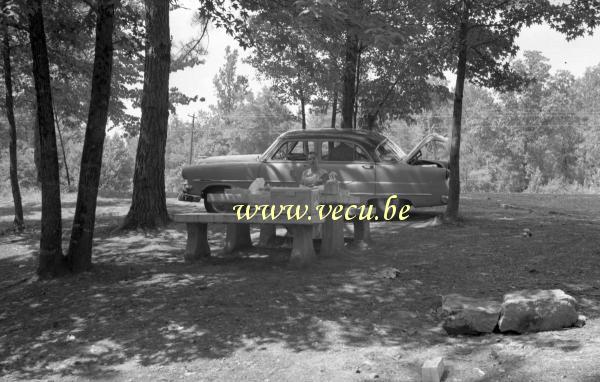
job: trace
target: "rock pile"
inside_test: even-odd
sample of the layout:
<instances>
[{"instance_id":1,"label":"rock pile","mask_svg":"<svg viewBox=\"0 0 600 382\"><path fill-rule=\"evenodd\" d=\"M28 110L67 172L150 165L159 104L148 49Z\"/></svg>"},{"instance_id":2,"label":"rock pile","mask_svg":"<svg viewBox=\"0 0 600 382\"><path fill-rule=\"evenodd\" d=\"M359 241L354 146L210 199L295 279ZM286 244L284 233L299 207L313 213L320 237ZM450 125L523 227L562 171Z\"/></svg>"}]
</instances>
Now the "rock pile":
<instances>
[{"instance_id":1,"label":"rock pile","mask_svg":"<svg viewBox=\"0 0 600 382\"><path fill-rule=\"evenodd\" d=\"M444 319L443 327L449 335L468 334L472 335L490 333L496 329L502 332L511 332L522 333L555 330L575 326L581 327L585 319L577 314L577 304L575 299L560 289L553 290L524 290L511 293L505 295L502 303L483 299L476 299L453 294L442 297L442 312Z\"/></svg>"},{"instance_id":2,"label":"rock pile","mask_svg":"<svg viewBox=\"0 0 600 382\"><path fill-rule=\"evenodd\" d=\"M442 297L442 313L445 318L443 326L447 333L451 335L464 334L471 334L473 335L485 333L491 333L497 325L501 309L501 305L499 302L467 297L457 294L452 294Z\"/></svg>"}]
</instances>

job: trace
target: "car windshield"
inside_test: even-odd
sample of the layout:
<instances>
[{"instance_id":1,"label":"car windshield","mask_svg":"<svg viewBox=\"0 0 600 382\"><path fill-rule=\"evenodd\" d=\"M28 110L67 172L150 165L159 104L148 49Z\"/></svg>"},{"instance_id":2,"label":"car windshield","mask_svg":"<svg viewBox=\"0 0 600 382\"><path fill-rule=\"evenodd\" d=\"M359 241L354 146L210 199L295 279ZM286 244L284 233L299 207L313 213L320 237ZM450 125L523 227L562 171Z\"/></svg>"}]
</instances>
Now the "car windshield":
<instances>
[{"instance_id":1,"label":"car windshield","mask_svg":"<svg viewBox=\"0 0 600 382\"><path fill-rule=\"evenodd\" d=\"M268 154L272 152L279 144L281 141L282 140L278 138L276 139L275 139L273 143L260 155L260 159L262 160L266 159Z\"/></svg>"},{"instance_id":2,"label":"car windshield","mask_svg":"<svg viewBox=\"0 0 600 382\"><path fill-rule=\"evenodd\" d=\"M387 138L377 146L376 151L381 161L399 161L403 159L406 155L402 149L392 141Z\"/></svg>"}]
</instances>

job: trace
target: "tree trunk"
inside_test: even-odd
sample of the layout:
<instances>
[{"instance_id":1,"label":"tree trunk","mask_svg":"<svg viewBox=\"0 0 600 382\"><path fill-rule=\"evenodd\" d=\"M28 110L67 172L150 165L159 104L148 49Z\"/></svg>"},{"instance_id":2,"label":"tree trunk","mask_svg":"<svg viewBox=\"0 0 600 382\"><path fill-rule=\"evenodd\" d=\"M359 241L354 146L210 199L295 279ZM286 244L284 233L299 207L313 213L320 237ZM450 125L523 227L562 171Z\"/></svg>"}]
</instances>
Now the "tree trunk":
<instances>
[{"instance_id":1,"label":"tree trunk","mask_svg":"<svg viewBox=\"0 0 600 382\"><path fill-rule=\"evenodd\" d=\"M113 45L112 38L114 27L114 0L103 0L98 3L97 10L95 51L89 112L81 160L77 201L67 259L70 269L74 272L82 272L92 267L92 249L97 198L102 163L102 159L110 96L113 59Z\"/></svg>"},{"instance_id":2,"label":"tree trunk","mask_svg":"<svg viewBox=\"0 0 600 382\"><path fill-rule=\"evenodd\" d=\"M366 129L370 131L374 131L376 127L376 125L378 114L374 113L368 113L366 116Z\"/></svg>"},{"instance_id":3,"label":"tree trunk","mask_svg":"<svg viewBox=\"0 0 600 382\"><path fill-rule=\"evenodd\" d=\"M459 41L457 72L454 100L452 133L450 150L449 171L450 169L449 186L449 193L448 202L445 214L447 220L454 221L458 218L460 194L460 173L459 168L461 133L462 114L464 85L467 68L467 55L468 51L467 40L468 26L467 22L468 18L468 10L465 5L463 13L463 20L460 25L458 33Z\"/></svg>"},{"instance_id":4,"label":"tree trunk","mask_svg":"<svg viewBox=\"0 0 600 382\"><path fill-rule=\"evenodd\" d=\"M58 133L59 141L60 143L63 160L63 166L64 164L67 180L67 184L70 190L71 184L70 176L66 155L66 153L62 136L60 128L59 121L56 115L56 113L54 113L56 129Z\"/></svg>"},{"instance_id":5,"label":"tree trunk","mask_svg":"<svg viewBox=\"0 0 600 382\"><path fill-rule=\"evenodd\" d=\"M42 189L41 234L37 273L41 276L57 276L65 270L65 259L62 253L62 237L61 206L59 172L56 138L54 123L48 59L41 0L28 0L29 14L29 34L33 65L32 64L36 96L38 125L39 129Z\"/></svg>"},{"instance_id":6,"label":"tree trunk","mask_svg":"<svg viewBox=\"0 0 600 382\"><path fill-rule=\"evenodd\" d=\"M39 123L37 115L37 100L36 102L36 107L32 112L36 113L34 120L33 133L34 162L36 170L36 180L38 187L41 187L42 178L41 173L40 137L39 132Z\"/></svg>"},{"instance_id":7,"label":"tree trunk","mask_svg":"<svg viewBox=\"0 0 600 382\"><path fill-rule=\"evenodd\" d=\"M332 128L336 128L337 105L338 101L338 93L337 89L335 89L333 95L332 108L331 127Z\"/></svg>"},{"instance_id":8,"label":"tree trunk","mask_svg":"<svg viewBox=\"0 0 600 382\"><path fill-rule=\"evenodd\" d=\"M353 124L354 130L358 128L357 122L358 108L359 107L358 102L358 96L360 84L360 76L361 56L360 49L359 47L357 52L356 67L356 71L355 73L356 81L354 93L354 101L353 120Z\"/></svg>"},{"instance_id":9,"label":"tree trunk","mask_svg":"<svg viewBox=\"0 0 600 382\"><path fill-rule=\"evenodd\" d=\"M342 115L342 122L341 127L345 129L353 129L353 120L356 91L356 72L358 57L358 41L357 36L348 30L346 38L346 47L345 45L346 55L343 77Z\"/></svg>"},{"instance_id":10,"label":"tree trunk","mask_svg":"<svg viewBox=\"0 0 600 382\"><path fill-rule=\"evenodd\" d=\"M377 107L374 111L370 111L366 112L366 124L367 130L373 131L377 128L379 115L383 107L393 92L398 83L400 79L399 77L388 89L384 97L380 101L377 106Z\"/></svg>"},{"instance_id":11,"label":"tree trunk","mask_svg":"<svg viewBox=\"0 0 600 382\"><path fill-rule=\"evenodd\" d=\"M17 145L16 124L14 116L14 111L11 64L10 55L10 42L8 32L8 27L5 23L2 28L3 30L3 41L2 52L4 69L5 91L5 97L6 115L8 120L10 141L9 144L10 168L10 177L14 206L15 217L13 222L14 228L18 231L22 231L24 224L23 211L17 171Z\"/></svg>"},{"instance_id":12,"label":"tree trunk","mask_svg":"<svg viewBox=\"0 0 600 382\"><path fill-rule=\"evenodd\" d=\"M133 183L132 205L121 228L126 229L139 228L153 228L166 224L169 220L166 206L164 173L165 167L165 151L168 123L168 111L170 51L169 16L169 0L147 0L145 4L146 12L146 50L144 66L144 82L141 106L141 123Z\"/></svg>"}]
</instances>

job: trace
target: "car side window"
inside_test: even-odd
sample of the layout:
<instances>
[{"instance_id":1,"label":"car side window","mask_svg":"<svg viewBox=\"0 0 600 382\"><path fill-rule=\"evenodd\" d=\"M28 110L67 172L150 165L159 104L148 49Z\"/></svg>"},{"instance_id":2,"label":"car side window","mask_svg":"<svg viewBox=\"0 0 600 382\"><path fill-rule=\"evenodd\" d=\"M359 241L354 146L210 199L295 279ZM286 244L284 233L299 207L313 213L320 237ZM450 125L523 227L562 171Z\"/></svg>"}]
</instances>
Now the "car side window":
<instances>
[{"instance_id":1,"label":"car side window","mask_svg":"<svg viewBox=\"0 0 600 382\"><path fill-rule=\"evenodd\" d=\"M355 161L362 162L371 162L369 156L363 148L355 144L338 141L326 141L322 142L321 151L321 159L324 161L334 161L351 162Z\"/></svg>"},{"instance_id":2,"label":"car side window","mask_svg":"<svg viewBox=\"0 0 600 382\"><path fill-rule=\"evenodd\" d=\"M371 160L369 156L366 152L361 146L357 145L355 145L354 159L355 161L364 162L370 162Z\"/></svg>"},{"instance_id":3,"label":"car side window","mask_svg":"<svg viewBox=\"0 0 600 382\"><path fill-rule=\"evenodd\" d=\"M315 152L315 143L306 141L288 141L283 143L280 147L271 158L272 160L285 161L306 161L308 158L308 152Z\"/></svg>"},{"instance_id":4,"label":"car side window","mask_svg":"<svg viewBox=\"0 0 600 382\"><path fill-rule=\"evenodd\" d=\"M322 161L342 161L349 162L353 161L354 155L354 150L353 145L345 142L337 141L327 141L322 143Z\"/></svg>"}]
</instances>

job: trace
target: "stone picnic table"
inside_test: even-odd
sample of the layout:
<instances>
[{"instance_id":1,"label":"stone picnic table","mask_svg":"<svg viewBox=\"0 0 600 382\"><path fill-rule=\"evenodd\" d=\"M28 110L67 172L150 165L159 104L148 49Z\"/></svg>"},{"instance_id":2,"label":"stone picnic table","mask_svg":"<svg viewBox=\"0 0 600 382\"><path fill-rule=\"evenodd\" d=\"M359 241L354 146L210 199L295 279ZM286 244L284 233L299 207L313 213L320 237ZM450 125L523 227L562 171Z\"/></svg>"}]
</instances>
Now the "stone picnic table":
<instances>
[{"instance_id":1,"label":"stone picnic table","mask_svg":"<svg viewBox=\"0 0 600 382\"><path fill-rule=\"evenodd\" d=\"M185 256L186 260L193 261L210 256L210 248L208 244L207 231L208 224L227 224L224 252L229 253L252 246L250 235L250 224L260 224L259 246L270 246L275 239L276 225L284 225L292 234L293 239L290 263L294 265L302 265L312 262L316 256L313 244L313 228L322 223L322 240L319 256L335 256L344 253L344 219L334 220L329 216L321 218L314 207L318 204L325 205L360 205L359 198L339 191L335 187L332 191L327 188L321 190L295 187L275 187L269 190L262 190L254 193L244 189L229 189L223 194L209 195L209 202L223 204L229 207L236 205L267 205L276 207L282 205L309 205L310 214L298 219L289 219L283 214L275 219L269 217L265 219L260 212L250 218L239 219L235 213L210 213L202 212L194 213L174 214L170 216L175 222L186 223L188 235ZM354 219L354 236L353 247L361 249L368 247L369 235L369 222Z\"/></svg>"}]
</instances>

